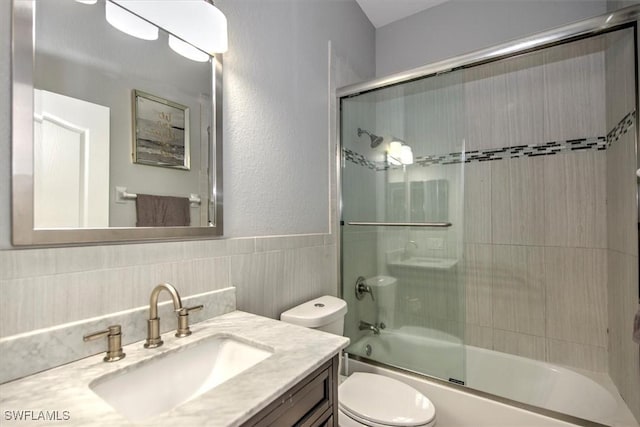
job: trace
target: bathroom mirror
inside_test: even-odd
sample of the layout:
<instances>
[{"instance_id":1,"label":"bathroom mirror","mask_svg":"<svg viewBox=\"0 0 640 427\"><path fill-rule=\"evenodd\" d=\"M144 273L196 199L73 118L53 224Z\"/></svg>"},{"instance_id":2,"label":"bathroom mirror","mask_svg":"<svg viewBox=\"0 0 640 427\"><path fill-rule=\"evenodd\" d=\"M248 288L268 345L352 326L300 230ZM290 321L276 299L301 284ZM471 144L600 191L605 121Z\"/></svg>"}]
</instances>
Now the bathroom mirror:
<instances>
[{"instance_id":1,"label":"bathroom mirror","mask_svg":"<svg viewBox=\"0 0 640 427\"><path fill-rule=\"evenodd\" d=\"M106 0L93 2L72 0L46 1L13 0L13 119L12 197L14 245L50 245L124 241L185 239L222 235L222 211L221 56L211 57L127 11L125 19L137 20L133 28L149 27L152 35L133 36L123 31L117 19L125 10ZM189 199L186 218L181 226L169 225L137 227L137 194L178 197L184 203ZM179 54L176 42L190 52Z\"/></svg>"}]
</instances>

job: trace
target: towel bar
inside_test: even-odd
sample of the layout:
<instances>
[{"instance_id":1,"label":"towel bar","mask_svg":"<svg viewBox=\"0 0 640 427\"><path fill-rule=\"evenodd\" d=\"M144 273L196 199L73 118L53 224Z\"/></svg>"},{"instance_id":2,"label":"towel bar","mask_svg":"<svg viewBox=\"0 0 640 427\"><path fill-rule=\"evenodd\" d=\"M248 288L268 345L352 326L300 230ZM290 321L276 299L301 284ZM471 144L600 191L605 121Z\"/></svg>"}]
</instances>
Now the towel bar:
<instances>
[{"instance_id":1,"label":"towel bar","mask_svg":"<svg viewBox=\"0 0 640 427\"><path fill-rule=\"evenodd\" d=\"M116 200L115 198L116 203L125 203L129 200L133 200L137 199L137 193L128 193L126 187L116 187ZM189 196L189 202L193 205L201 205L201 199L198 194L191 193Z\"/></svg>"},{"instance_id":2,"label":"towel bar","mask_svg":"<svg viewBox=\"0 0 640 427\"><path fill-rule=\"evenodd\" d=\"M449 222L407 222L403 223L385 222L349 222L346 224L353 226L389 226L406 227L404 226L413 227L430 227L443 228L450 227L453 225Z\"/></svg>"}]
</instances>

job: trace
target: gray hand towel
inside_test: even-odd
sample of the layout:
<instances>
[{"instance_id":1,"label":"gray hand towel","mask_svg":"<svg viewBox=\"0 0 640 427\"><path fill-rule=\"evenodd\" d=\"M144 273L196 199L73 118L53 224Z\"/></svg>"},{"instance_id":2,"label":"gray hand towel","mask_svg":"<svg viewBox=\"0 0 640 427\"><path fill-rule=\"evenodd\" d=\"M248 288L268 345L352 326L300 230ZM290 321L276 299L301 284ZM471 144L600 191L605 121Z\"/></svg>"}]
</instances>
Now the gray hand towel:
<instances>
[{"instance_id":1,"label":"gray hand towel","mask_svg":"<svg viewBox=\"0 0 640 427\"><path fill-rule=\"evenodd\" d=\"M180 226L190 226L190 203L188 198L178 197L148 195L144 194L138 194L136 200L137 227L157 227Z\"/></svg>"}]
</instances>

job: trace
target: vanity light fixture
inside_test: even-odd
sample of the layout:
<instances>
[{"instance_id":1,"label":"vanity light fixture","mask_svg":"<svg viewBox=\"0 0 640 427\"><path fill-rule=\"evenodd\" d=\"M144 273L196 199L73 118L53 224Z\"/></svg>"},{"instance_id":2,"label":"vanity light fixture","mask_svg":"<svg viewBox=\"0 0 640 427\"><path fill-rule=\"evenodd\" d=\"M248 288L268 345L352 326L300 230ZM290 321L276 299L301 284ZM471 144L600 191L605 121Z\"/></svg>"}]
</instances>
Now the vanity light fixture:
<instances>
[{"instance_id":1,"label":"vanity light fixture","mask_svg":"<svg viewBox=\"0 0 640 427\"><path fill-rule=\"evenodd\" d=\"M392 165L396 166L403 165L410 165L414 163L412 150L410 146L403 141L399 139L394 137L388 147L387 154L387 162Z\"/></svg>"},{"instance_id":2,"label":"vanity light fixture","mask_svg":"<svg viewBox=\"0 0 640 427\"><path fill-rule=\"evenodd\" d=\"M115 28L131 36L145 40L154 40L158 39L159 29L154 25L129 12L123 8L109 1L106 1L105 6L105 17L108 23Z\"/></svg>"},{"instance_id":3,"label":"vanity light fixture","mask_svg":"<svg viewBox=\"0 0 640 427\"><path fill-rule=\"evenodd\" d=\"M197 62L206 62L210 59L209 55L187 43L174 36L170 34L168 43L170 48L175 52L183 56L184 57Z\"/></svg>"},{"instance_id":4,"label":"vanity light fixture","mask_svg":"<svg viewBox=\"0 0 640 427\"><path fill-rule=\"evenodd\" d=\"M228 47L227 28L227 21L225 15L209 1L203 0L182 0L178 1L158 0L107 0L107 4L111 1L134 14L174 35L178 38L190 44L194 47L212 56L218 53L225 53Z\"/></svg>"},{"instance_id":5,"label":"vanity light fixture","mask_svg":"<svg viewBox=\"0 0 640 427\"><path fill-rule=\"evenodd\" d=\"M75 0L76 2L86 4L92 5L97 3L97 0Z\"/></svg>"},{"instance_id":6,"label":"vanity light fixture","mask_svg":"<svg viewBox=\"0 0 640 427\"><path fill-rule=\"evenodd\" d=\"M407 145L403 145L402 147L401 145L400 158L401 162L405 165L409 165L413 164L413 155L411 147Z\"/></svg>"},{"instance_id":7,"label":"vanity light fixture","mask_svg":"<svg viewBox=\"0 0 640 427\"><path fill-rule=\"evenodd\" d=\"M391 165L398 166L402 164L400 157L402 144L398 141L392 141L389 145L387 153L387 160Z\"/></svg>"}]
</instances>

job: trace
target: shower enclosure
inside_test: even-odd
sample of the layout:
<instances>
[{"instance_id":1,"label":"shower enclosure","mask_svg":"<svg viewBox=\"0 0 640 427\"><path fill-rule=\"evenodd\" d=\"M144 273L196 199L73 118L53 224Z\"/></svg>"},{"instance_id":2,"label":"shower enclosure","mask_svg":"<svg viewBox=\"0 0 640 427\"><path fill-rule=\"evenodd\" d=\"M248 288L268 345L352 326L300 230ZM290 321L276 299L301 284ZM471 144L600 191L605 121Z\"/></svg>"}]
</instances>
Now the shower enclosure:
<instances>
[{"instance_id":1,"label":"shower enclosure","mask_svg":"<svg viewBox=\"0 0 640 427\"><path fill-rule=\"evenodd\" d=\"M341 271L342 295L349 307L344 330L351 340L349 356L425 375L551 411L605 424L613 422L622 399L606 390L616 386L638 419L634 398L640 398L640 386L629 385L628 376L640 380L637 355L628 331L638 299L638 272L636 120L637 116L636 21L640 7L631 7L618 14L600 18L379 81L340 90ZM583 402L562 404L551 398L567 382L582 388ZM550 371L565 372L572 380L550 379ZM538 385L519 374L539 376Z\"/></svg>"}]
</instances>

